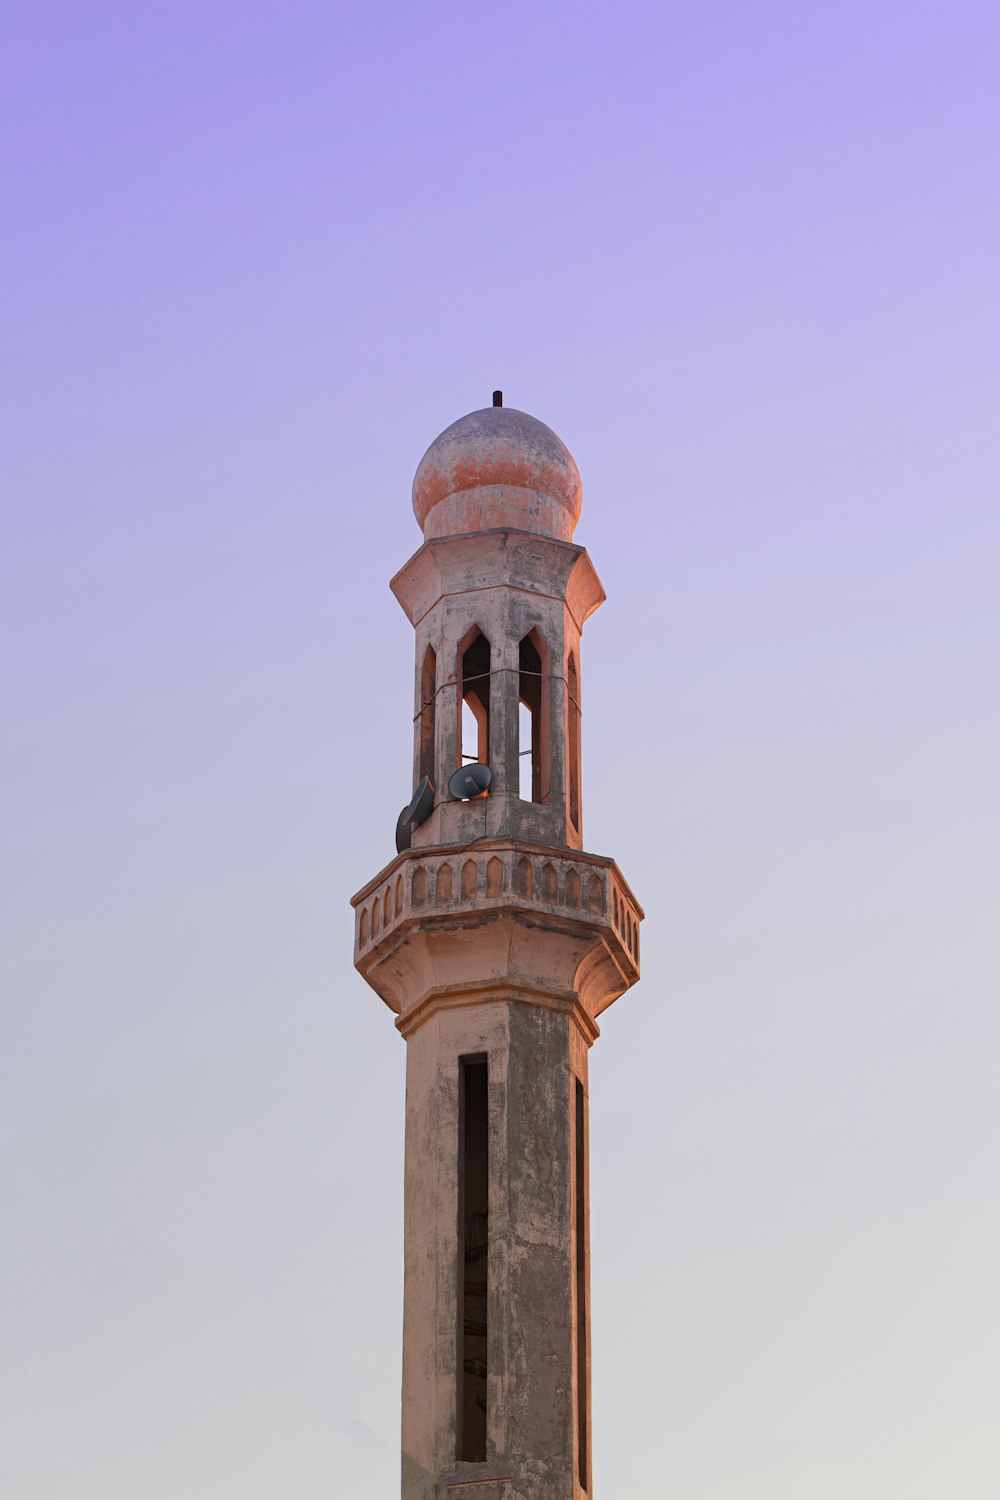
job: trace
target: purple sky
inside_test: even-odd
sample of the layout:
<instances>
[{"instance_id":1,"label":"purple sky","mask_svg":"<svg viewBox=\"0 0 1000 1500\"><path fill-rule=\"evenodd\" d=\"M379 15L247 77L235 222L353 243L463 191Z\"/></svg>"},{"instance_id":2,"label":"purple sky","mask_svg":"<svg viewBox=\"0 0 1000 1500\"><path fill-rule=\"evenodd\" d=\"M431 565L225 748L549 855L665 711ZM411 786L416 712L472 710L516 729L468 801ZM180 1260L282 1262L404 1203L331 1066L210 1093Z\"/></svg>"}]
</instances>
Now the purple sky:
<instances>
[{"instance_id":1,"label":"purple sky","mask_svg":"<svg viewBox=\"0 0 1000 1500\"><path fill-rule=\"evenodd\" d=\"M397 1487L404 1044L352 968L350 895L389 859L397 810L409 798L412 632L385 585L419 543L408 486L434 434L499 387L564 437L585 477L584 542L610 595L585 635L586 846L616 857L646 909L643 984L608 1015L592 1059L595 1488L608 1500L995 1500L1000 1487L1000 1215L995 1184L1000 1118L1000 586L1000 18L988 3L552 5L8 4L3 49L0 412L4 829L2 1359L0 1489L18 1500L377 1500Z\"/></svg>"}]
</instances>

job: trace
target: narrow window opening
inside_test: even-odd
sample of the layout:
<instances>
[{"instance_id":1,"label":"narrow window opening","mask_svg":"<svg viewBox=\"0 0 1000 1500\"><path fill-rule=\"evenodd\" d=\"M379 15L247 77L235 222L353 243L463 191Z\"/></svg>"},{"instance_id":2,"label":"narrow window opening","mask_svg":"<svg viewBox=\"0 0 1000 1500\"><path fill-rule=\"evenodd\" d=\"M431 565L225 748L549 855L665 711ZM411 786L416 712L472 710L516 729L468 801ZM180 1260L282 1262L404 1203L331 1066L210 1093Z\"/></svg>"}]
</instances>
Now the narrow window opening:
<instances>
[{"instance_id":1,"label":"narrow window opening","mask_svg":"<svg viewBox=\"0 0 1000 1500\"><path fill-rule=\"evenodd\" d=\"M421 696L419 754L419 779L426 777L434 784L436 712L436 652L428 645L424 658L421 676Z\"/></svg>"},{"instance_id":2,"label":"narrow window opening","mask_svg":"<svg viewBox=\"0 0 1000 1500\"><path fill-rule=\"evenodd\" d=\"M587 1336L587 1265L586 1260L587 1230L585 1125L586 1109L584 1089L578 1078L575 1085L575 1212L577 1332L577 1456L579 1485L585 1491L588 1487L588 1359Z\"/></svg>"},{"instance_id":3,"label":"narrow window opening","mask_svg":"<svg viewBox=\"0 0 1000 1500\"><path fill-rule=\"evenodd\" d=\"M462 693L460 729L461 751L461 763L472 761L489 764L490 667L490 644L482 632L478 632L461 656Z\"/></svg>"},{"instance_id":4,"label":"narrow window opening","mask_svg":"<svg viewBox=\"0 0 1000 1500\"><path fill-rule=\"evenodd\" d=\"M568 728L567 741L569 808L569 818L573 828L578 834L580 830L580 717L578 674L574 656L570 653L567 666L567 708Z\"/></svg>"},{"instance_id":5,"label":"narrow window opening","mask_svg":"<svg viewBox=\"0 0 1000 1500\"><path fill-rule=\"evenodd\" d=\"M457 1461L486 1462L487 1442L489 1183L488 1071L485 1057L461 1058L460 1063L459 1134L459 1246L457 1416Z\"/></svg>"},{"instance_id":6,"label":"narrow window opening","mask_svg":"<svg viewBox=\"0 0 1000 1500\"><path fill-rule=\"evenodd\" d=\"M533 778L532 755L533 716L529 708L522 701L519 705L519 798L528 801L532 800Z\"/></svg>"},{"instance_id":7,"label":"narrow window opening","mask_svg":"<svg viewBox=\"0 0 1000 1500\"><path fill-rule=\"evenodd\" d=\"M481 718L475 711L470 701L466 698L462 704L462 763L480 761L479 749L481 732Z\"/></svg>"},{"instance_id":8,"label":"narrow window opening","mask_svg":"<svg viewBox=\"0 0 1000 1500\"><path fill-rule=\"evenodd\" d=\"M542 781L543 737L542 714L543 691L542 660L533 635L529 634L519 644L519 796L523 801L543 802Z\"/></svg>"}]
</instances>

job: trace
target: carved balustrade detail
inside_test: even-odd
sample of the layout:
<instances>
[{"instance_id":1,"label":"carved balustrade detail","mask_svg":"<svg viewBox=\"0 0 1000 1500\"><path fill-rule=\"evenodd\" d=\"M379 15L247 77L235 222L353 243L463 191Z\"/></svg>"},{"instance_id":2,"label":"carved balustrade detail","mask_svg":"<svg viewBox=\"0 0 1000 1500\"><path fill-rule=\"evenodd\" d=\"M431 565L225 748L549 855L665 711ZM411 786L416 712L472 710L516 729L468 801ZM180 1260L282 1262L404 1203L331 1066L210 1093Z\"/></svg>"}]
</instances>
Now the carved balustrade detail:
<instances>
[{"instance_id":1,"label":"carved balustrade detail","mask_svg":"<svg viewBox=\"0 0 1000 1500\"><path fill-rule=\"evenodd\" d=\"M584 920L612 928L638 968L641 911L613 863L511 846L490 846L474 852L452 850L406 854L357 902L355 944L357 958L410 918L467 914L502 909L524 909Z\"/></svg>"}]
</instances>

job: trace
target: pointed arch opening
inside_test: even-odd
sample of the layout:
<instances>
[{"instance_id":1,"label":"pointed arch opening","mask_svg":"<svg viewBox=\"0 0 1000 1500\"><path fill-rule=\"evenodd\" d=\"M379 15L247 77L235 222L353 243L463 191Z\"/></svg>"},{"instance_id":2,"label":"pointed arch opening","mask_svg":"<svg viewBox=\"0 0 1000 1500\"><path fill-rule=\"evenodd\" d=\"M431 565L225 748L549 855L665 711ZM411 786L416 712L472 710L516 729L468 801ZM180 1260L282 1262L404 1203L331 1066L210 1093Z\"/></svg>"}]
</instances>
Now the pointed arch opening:
<instances>
[{"instance_id":1,"label":"pointed arch opening","mask_svg":"<svg viewBox=\"0 0 1000 1500\"><path fill-rule=\"evenodd\" d=\"M471 762L489 763L490 722L491 649L489 639L476 627L459 648L459 674L461 685L459 740L461 747L459 766Z\"/></svg>"},{"instance_id":2,"label":"pointed arch opening","mask_svg":"<svg viewBox=\"0 0 1000 1500\"><path fill-rule=\"evenodd\" d=\"M418 781L427 776L433 785L435 778L436 697L437 677L436 654L432 646L428 646L425 652L421 672L419 736Z\"/></svg>"},{"instance_id":3,"label":"pointed arch opening","mask_svg":"<svg viewBox=\"0 0 1000 1500\"><path fill-rule=\"evenodd\" d=\"M519 642L519 795L521 800L539 803L546 801L547 793L545 770L549 756L547 663L548 653L544 641L537 630L532 630Z\"/></svg>"}]
</instances>

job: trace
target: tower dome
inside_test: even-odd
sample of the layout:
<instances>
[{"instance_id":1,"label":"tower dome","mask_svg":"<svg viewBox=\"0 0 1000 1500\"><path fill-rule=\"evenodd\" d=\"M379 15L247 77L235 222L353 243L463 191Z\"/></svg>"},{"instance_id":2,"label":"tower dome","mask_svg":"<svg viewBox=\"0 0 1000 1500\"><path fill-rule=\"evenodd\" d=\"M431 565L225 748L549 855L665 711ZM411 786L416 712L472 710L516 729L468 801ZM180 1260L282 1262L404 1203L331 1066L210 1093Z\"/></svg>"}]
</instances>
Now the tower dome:
<instances>
[{"instance_id":1,"label":"tower dome","mask_svg":"<svg viewBox=\"0 0 1000 1500\"><path fill-rule=\"evenodd\" d=\"M417 469L413 484L413 509L427 539L506 527L570 541L582 509L582 482L575 461L563 442L547 425L527 413L496 404L464 416L443 431L428 448Z\"/></svg>"}]
</instances>

